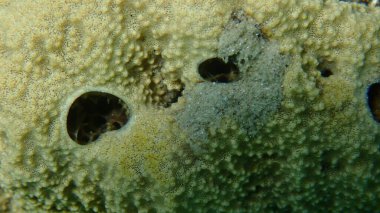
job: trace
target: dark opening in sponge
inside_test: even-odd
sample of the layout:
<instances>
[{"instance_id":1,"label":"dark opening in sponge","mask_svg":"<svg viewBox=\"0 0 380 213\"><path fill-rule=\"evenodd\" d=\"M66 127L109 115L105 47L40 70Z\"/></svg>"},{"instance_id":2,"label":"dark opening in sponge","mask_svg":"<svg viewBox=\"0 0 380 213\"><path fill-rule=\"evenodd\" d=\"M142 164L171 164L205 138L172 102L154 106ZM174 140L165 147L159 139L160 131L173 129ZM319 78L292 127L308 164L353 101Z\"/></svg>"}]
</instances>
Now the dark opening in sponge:
<instances>
[{"instance_id":1,"label":"dark opening in sponge","mask_svg":"<svg viewBox=\"0 0 380 213\"><path fill-rule=\"evenodd\" d=\"M201 77L205 80L213 82L224 83L235 81L238 79L239 73L238 67L234 64L230 62L226 63L220 58L212 58L206 60L199 64L198 69L198 71Z\"/></svg>"},{"instance_id":2,"label":"dark opening in sponge","mask_svg":"<svg viewBox=\"0 0 380 213\"><path fill-rule=\"evenodd\" d=\"M332 75L332 71L329 69L323 69L321 70L320 70L322 78L323 77L328 77Z\"/></svg>"},{"instance_id":3,"label":"dark opening in sponge","mask_svg":"<svg viewBox=\"0 0 380 213\"><path fill-rule=\"evenodd\" d=\"M98 139L100 135L106 132L119 129L127 123L129 119L129 110L125 102L124 102L119 98L111 94L100 92L87 92L76 99L70 107L67 119L67 131L71 139L81 145L85 145Z\"/></svg>"},{"instance_id":4,"label":"dark opening in sponge","mask_svg":"<svg viewBox=\"0 0 380 213\"><path fill-rule=\"evenodd\" d=\"M367 92L367 99L369 108L372 114L374 119L378 122L380 122L380 83L375 83L371 85L370 85Z\"/></svg>"},{"instance_id":5,"label":"dark opening in sponge","mask_svg":"<svg viewBox=\"0 0 380 213\"><path fill-rule=\"evenodd\" d=\"M322 61L317 67L317 68L320 72L322 77L325 77L326 78L332 75L333 73L331 69L331 65L330 65L322 60Z\"/></svg>"}]
</instances>

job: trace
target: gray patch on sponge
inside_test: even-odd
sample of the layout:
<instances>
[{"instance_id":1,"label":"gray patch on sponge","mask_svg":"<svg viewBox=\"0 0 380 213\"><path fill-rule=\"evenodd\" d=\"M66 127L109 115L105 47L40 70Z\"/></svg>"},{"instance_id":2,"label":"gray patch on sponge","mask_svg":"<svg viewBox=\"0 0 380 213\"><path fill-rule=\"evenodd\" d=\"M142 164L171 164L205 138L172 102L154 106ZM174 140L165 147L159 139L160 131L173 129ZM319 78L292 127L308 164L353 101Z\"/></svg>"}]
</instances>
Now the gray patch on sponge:
<instances>
[{"instance_id":1,"label":"gray patch on sponge","mask_svg":"<svg viewBox=\"0 0 380 213\"><path fill-rule=\"evenodd\" d=\"M240 70L239 80L228 83L202 82L184 91L183 97L186 103L183 109L177 112L176 119L181 128L188 133L190 139L199 141L207 139L208 135L208 131L211 127L217 129L222 123L224 119L233 119L247 135L253 137L267 121L277 110L282 100L282 85L284 73L289 62L290 58L279 53L279 48L277 44L264 38L257 26L253 20L248 20L243 14L234 14L232 19L226 26L219 40L219 48L217 57L221 58L226 62L233 62Z\"/></svg>"}]
</instances>

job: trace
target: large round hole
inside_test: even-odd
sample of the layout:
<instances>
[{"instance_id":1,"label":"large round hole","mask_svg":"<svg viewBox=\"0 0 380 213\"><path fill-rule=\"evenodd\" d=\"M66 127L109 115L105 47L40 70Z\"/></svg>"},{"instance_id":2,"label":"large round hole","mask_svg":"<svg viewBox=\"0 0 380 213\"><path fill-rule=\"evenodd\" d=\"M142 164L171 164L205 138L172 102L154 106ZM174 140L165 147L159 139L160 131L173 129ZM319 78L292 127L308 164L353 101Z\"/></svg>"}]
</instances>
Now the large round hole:
<instances>
[{"instance_id":1,"label":"large round hole","mask_svg":"<svg viewBox=\"0 0 380 213\"><path fill-rule=\"evenodd\" d=\"M374 119L378 122L380 122L380 83L375 83L371 85L370 85L367 92L367 99L369 108L372 114Z\"/></svg>"},{"instance_id":2,"label":"large round hole","mask_svg":"<svg viewBox=\"0 0 380 213\"><path fill-rule=\"evenodd\" d=\"M238 79L239 71L236 65L230 62L226 63L221 59L219 58L212 58L206 60L199 64L198 69L198 71L201 77L207 81L216 82L226 83L234 81Z\"/></svg>"},{"instance_id":3,"label":"large round hole","mask_svg":"<svg viewBox=\"0 0 380 213\"><path fill-rule=\"evenodd\" d=\"M126 124L129 119L129 111L125 102L124 102L119 98L111 94L100 92L88 92L77 98L70 107L67 119L67 130L71 139L81 145L85 145L98 139L100 135L106 132L119 129Z\"/></svg>"}]
</instances>

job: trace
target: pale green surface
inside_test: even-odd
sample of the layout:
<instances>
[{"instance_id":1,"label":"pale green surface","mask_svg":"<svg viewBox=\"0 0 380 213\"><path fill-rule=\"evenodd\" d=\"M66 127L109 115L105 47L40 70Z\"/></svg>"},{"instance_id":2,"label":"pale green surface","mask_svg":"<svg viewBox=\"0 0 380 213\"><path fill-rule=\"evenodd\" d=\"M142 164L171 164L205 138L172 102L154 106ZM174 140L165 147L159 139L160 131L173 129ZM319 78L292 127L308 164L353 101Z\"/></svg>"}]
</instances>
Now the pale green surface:
<instances>
[{"instance_id":1,"label":"pale green surface","mask_svg":"<svg viewBox=\"0 0 380 213\"><path fill-rule=\"evenodd\" d=\"M371 212L380 211L379 158L379 124L374 121L368 109L365 96L367 87L379 79L380 55L380 9L332 1L305 0L237 1L164 1L68 1L0 1L0 186L13 195L9 209L19 213L23 207L26 212L170 212L266 212L342 211ZM265 77L266 86L253 85L248 91L262 93L262 89L270 88L268 92L282 91L277 95L273 93L258 97L265 114L258 113L258 120L247 122L233 115L235 105L214 98L218 91L208 84L204 86L208 94L201 97L191 93L204 84L197 72L197 66L201 61L219 54L223 56L220 40L232 13L240 11L259 27L267 40L262 45L291 59L285 70L277 60L268 64L252 58L253 68L246 76L252 76L267 69L269 65L277 68L282 83L279 87L277 78L272 81ZM97 141L83 147L71 141L66 132L66 116L72 102L87 90L109 92L122 98L132 110L131 120L123 129L105 134ZM226 114L214 119L215 111L193 111L189 106L205 107L208 95L221 107L226 106ZM177 103L166 109L159 107L167 101L165 94L185 86L184 94ZM248 103L257 96L250 92L245 100L243 91L237 91L236 99ZM248 78L240 82L243 86L225 90L220 84L214 87L229 93L248 86ZM334 74L327 78L322 78L317 67L330 68ZM193 128L183 128L183 123L194 116ZM204 130L205 134L194 137L192 129ZM191 96L204 102L192 104ZM253 127L255 134L245 131ZM218 126L211 125L218 120Z\"/></svg>"}]
</instances>

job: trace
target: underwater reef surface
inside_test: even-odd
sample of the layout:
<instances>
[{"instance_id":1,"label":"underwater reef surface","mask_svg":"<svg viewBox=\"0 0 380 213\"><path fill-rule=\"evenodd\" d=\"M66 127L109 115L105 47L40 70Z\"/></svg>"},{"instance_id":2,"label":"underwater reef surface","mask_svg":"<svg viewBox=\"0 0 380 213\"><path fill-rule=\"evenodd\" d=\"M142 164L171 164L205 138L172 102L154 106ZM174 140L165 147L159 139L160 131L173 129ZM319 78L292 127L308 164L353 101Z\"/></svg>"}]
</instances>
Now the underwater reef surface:
<instances>
[{"instance_id":1,"label":"underwater reef surface","mask_svg":"<svg viewBox=\"0 0 380 213\"><path fill-rule=\"evenodd\" d=\"M30 0L0 0L0 212L7 212L286 212L380 212L380 9L377 1L299 0L207 0L145 0L139 1L117 0L76 0L66 1Z\"/></svg>"},{"instance_id":2,"label":"underwater reef surface","mask_svg":"<svg viewBox=\"0 0 380 213\"><path fill-rule=\"evenodd\" d=\"M380 1L378 0L339 0L345 2L350 2L364 4L368 6L380 6Z\"/></svg>"}]
</instances>

